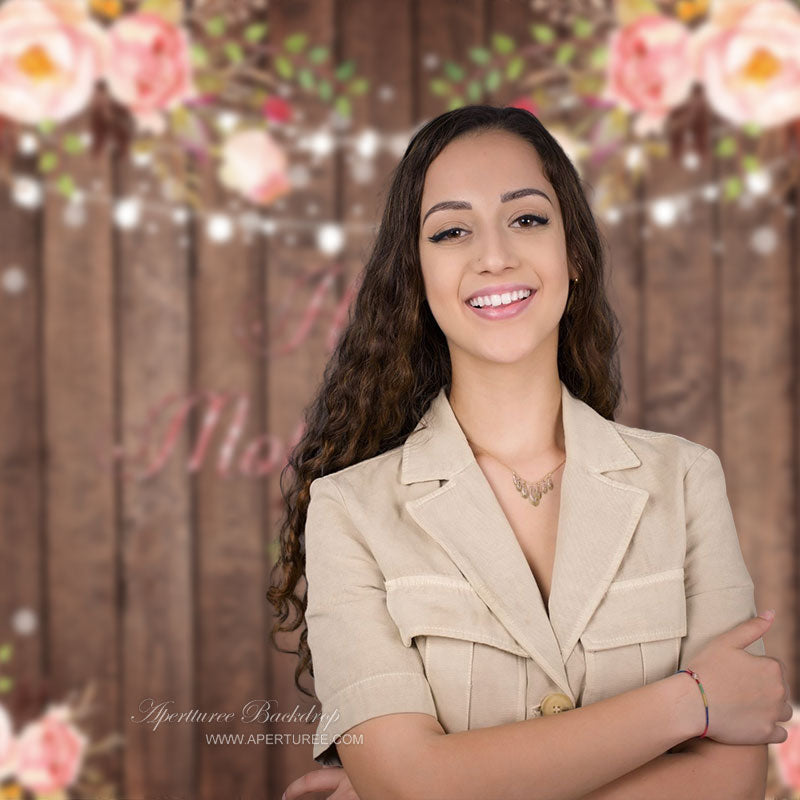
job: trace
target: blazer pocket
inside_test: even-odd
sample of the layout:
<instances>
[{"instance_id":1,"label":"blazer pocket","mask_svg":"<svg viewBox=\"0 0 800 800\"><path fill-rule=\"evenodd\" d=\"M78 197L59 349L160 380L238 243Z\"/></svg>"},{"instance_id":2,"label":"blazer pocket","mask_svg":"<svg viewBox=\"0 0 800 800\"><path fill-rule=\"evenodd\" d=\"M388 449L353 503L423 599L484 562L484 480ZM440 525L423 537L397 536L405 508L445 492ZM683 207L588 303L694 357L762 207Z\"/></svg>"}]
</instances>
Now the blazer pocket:
<instances>
[{"instance_id":1,"label":"blazer pocket","mask_svg":"<svg viewBox=\"0 0 800 800\"><path fill-rule=\"evenodd\" d=\"M421 655L441 726L448 733L525 719L525 699L527 686L526 653L466 580L436 575L419 575L387 580L385 584L388 611L396 625L404 646L417 646Z\"/></svg>"},{"instance_id":2,"label":"blazer pocket","mask_svg":"<svg viewBox=\"0 0 800 800\"><path fill-rule=\"evenodd\" d=\"M684 569L680 567L671 570L613 582L584 630L581 638L586 660L586 673L581 705L608 698L668 676L678 669L681 642L687 631Z\"/></svg>"}]
</instances>

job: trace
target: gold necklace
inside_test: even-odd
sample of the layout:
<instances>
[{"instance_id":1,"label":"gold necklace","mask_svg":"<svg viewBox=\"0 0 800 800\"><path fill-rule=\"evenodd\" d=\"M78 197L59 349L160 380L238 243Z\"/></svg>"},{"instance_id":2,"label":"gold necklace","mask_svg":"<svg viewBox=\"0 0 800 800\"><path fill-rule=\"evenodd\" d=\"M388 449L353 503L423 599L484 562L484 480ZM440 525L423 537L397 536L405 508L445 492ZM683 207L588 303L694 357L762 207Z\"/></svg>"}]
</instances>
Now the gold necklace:
<instances>
[{"instance_id":1,"label":"gold necklace","mask_svg":"<svg viewBox=\"0 0 800 800\"><path fill-rule=\"evenodd\" d=\"M521 478L515 470L484 449L477 447L478 451L489 455L500 463L512 472L513 480L515 487L522 497L528 499L532 505L538 506L543 495L554 488L552 474L565 463L566 458L556 467L545 475L542 479L533 483ZM474 451L476 447L468 438L467 440Z\"/></svg>"}]
</instances>

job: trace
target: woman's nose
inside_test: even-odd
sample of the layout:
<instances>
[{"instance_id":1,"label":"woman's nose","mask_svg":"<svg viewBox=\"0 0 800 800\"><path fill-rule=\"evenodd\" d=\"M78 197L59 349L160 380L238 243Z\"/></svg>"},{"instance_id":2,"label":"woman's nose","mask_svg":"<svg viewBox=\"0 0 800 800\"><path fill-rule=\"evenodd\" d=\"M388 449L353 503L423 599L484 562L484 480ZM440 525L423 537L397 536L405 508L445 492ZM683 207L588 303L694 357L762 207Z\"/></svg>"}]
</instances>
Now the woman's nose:
<instances>
[{"instance_id":1,"label":"woman's nose","mask_svg":"<svg viewBox=\"0 0 800 800\"><path fill-rule=\"evenodd\" d=\"M512 245L502 232L492 231L482 233L477 243L476 262L481 269L497 270L517 266L519 261Z\"/></svg>"}]
</instances>

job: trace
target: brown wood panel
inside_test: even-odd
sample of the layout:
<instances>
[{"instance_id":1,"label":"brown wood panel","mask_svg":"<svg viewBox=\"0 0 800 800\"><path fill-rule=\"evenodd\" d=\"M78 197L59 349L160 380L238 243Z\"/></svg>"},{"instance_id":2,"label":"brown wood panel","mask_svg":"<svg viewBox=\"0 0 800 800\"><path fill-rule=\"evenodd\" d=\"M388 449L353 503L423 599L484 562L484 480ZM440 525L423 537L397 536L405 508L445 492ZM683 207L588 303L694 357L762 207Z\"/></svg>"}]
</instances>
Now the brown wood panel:
<instances>
[{"instance_id":1,"label":"brown wood panel","mask_svg":"<svg viewBox=\"0 0 800 800\"><path fill-rule=\"evenodd\" d=\"M114 420L114 327L112 239L109 204L102 198L109 193L111 180L110 160L107 151L94 155L88 151L72 157L67 167L85 199L77 204L55 191L46 195L43 271L45 286L42 365L44 429L48 455L44 506L46 521L49 648L53 695L60 699L91 684L95 690L92 716L82 721L93 742L119 731L119 619L115 484L113 468L97 459L112 439ZM117 783L121 776L121 750L115 749L94 763L107 780ZM89 121L81 117L60 128L59 136L86 131Z\"/></svg>"},{"instance_id":2,"label":"brown wood panel","mask_svg":"<svg viewBox=\"0 0 800 800\"><path fill-rule=\"evenodd\" d=\"M792 437L793 454L791 468L791 474L794 502L792 511L791 554L794 574L791 585L792 595L791 601L784 606L784 617L793 619L796 626L800 617L800 317L800 201L800 132L796 128L793 150L788 152L793 159L794 187L785 205L785 209L789 223L789 249L791 285L792 329L791 335L792 361L788 367L791 371ZM800 653L797 643L798 637L796 634L793 639L795 649L790 660L784 663L793 671L792 698L800 698Z\"/></svg>"},{"instance_id":3,"label":"brown wood panel","mask_svg":"<svg viewBox=\"0 0 800 800\"><path fill-rule=\"evenodd\" d=\"M156 728L141 721L152 706L168 702L167 711L191 710L197 677L193 610L196 602L196 551L192 536L191 477L188 472L189 438L184 428L165 464L146 479L134 461L125 465L132 474L121 489L121 535L124 604L122 626L122 690L126 740L124 797L151 797L165 795L181 798L197 795L195 764L198 742L193 725L163 724ZM120 199L134 193L142 198L141 222L133 229L116 229L115 237L118 408L124 451L129 455L137 453L143 441L138 429L147 424L151 412L167 397L185 398L191 393L190 374L191 335L189 259L172 223L147 205L163 203L156 177L143 178L127 158L120 158L115 165L115 193ZM171 402L150 426L150 456L162 446L168 421L179 405Z\"/></svg>"},{"instance_id":4,"label":"brown wood panel","mask_svg":"<svg viewBox=\"0 0 800 800\"><path fill-rule=\"evenodd\" d=\"M671 157L649 160L643 182L647 207L645 223L643 314L644 318L644 403L643 426L649 429L672 432L714 448L719 445L718 394L718 359L717 342L719 315L715 259L712 250L714 204L695 197L678 209L673 224L662 226L653 221L653 204L692 190L712 178L711 160L705 157L695 169L686 169L680 159Z\"/></svg>"},{"instance_id":5,"label":"brown wood panel","mask_svg":"<svg viewBox=\"0 0 800 800\"><path fill-rule=\"evenodd\" d=\"M192 390L209 398L216 396L222 407L193 478L194 516L193 532L197 550L196 580L197 682L194 704L205 712L238 712L230 722L197 725L199 798L269 798L266 790L268 751L274 748L244 743L210 744L207 734L264 734L266 725L242 722L241 713L255 714L257 705L267 699L265 675L267 607L264 601L264 576L268 571L264 499L265 478L242 472L243 454L264 432L264 376L266 368L260 341L251 339L269 267L264 257L265 243L260 233L244 236L240 225L243 213L255 210L221 186L214 163L195 163L204 215L193 228L194 258L190 291L192 310ZM248 410L227 475L219 473L220 450L244 401ZM214 241L205 230L211 214L227 214L234 226L234 234L227 241ZM197 448L203 419L195 417L193 442ZM242 127L264 127L263 122L244 115ZM203 402L201 414L211 410L210 402ZM266 448L261 447L258 456L266 458ZM228 34L235 38L233 19Z\"/></svg>"},{"instance_id":6,"label":"brown wood panel","mask_svg":"<svg viewBox=\"0 0 800 800\"><path fill-rule=\"evenodd\" d=\"M790 665L797 657L797 620L789 613L796 601L793 562L794 505L793 442L787 434L793 422L792 371L792 322L797 310L791 307L791 223L786 217L783 204L790 201L791 186L783 181L782 169L772 190L748 203L737 201L720 206L720 282L718 287L721 316L719 364L721 370L719 420L722 434L720 452L745 559L755 579L757 608L776 608L776 621L764 638L768 653ZM779 130L762 138L758 152L764 163L787 154ZM720 177L739 174L735 158L719 164ZM744 149L745 135L736 135L739 148Z\"/></svg>"},{"instance_id":7,"label":"brown wood panel","mask_svg":"<svg viewBox=\"0 0 800 800\"><path fill-rule=\"evenodd\" d=\"M314 325L308 338L299 347L284 350L297 330L316 283L314 273L330 266L328 257L317 250L315 220L337 220L340 211L336 190L340 177L340 155L337 149L316 164L307 154L293 152L292 161L308 164L312 179L308 188L291 194L276 203L271 211L277 222L276 232L268 241L264 263L266 283L262 299L262 312L267 324L267 346L272 353L267 363L265 428L287 447L302 419L302 410L321 378L327 356L322 345L324 338L320 325ZM330 64L333 68L345 59L336 34L340 20L334 0L316 0L312 2L281 3L270 7L269 40L277 45L287 36L300 31L308 34L309 42L330 47ZM312 709L313 702L293 685L297 658L270 647L267 656L267 697L277 703L277 711L290 711L298 705L301 713ZM302 744L285 744L268 748L269 770L266 796L279 798L290 782L314 767L310 746ZM283 457L280 466L265 478L263 488L267 509L266 526L271 544L269 552L276 555L278 527L283 513L283 503L280 491L280 470L285 462ZM297 113L293 121L299 134L330 127L332 110L312 95L307 103L295 94L294 103ZM275 721L269 725L270 734L295 736L314 733L317 725ZM296 649L300 630L278 637L282 649ZM281 320L280 304L290 293L293 297L289 314ZM310 225L297 227L290 223L294 220L307 220ZM313 683L305 672L302 685L311 688ZM299 139L288 131L287 146ZM263 584L265 597L269 578L265 574ZM265 635L275 620L270 616Z\"/></svg>"},{"instance_id":8,"label":"brown wood panel","mask_svg":"<svg viewBox=\"0 0 800 800\"><path fill-rule=\"evenodd\" d=\"M37 714L48 669L47 633L49 626L46 601L45 569L47 552L44 536L44 476L46 468L46 453L41 421L41 408L43 391L41 371L42 351L41 327L45 289L41 272L42 210L20 207L11 200L10 183L15 175L35 176L35 158L15 154L17 140L6 132L2 169L6 178L0 185L0 382L0 588L0 642L13 644L14 653L10 668L4 667L1 673L14 679L13 694L0 695L0 700L18 720L29 719ZM37 627L30 635L21 635L12 628L13 614L24 609L35 614Z\"/></svg>"}]
</instances>

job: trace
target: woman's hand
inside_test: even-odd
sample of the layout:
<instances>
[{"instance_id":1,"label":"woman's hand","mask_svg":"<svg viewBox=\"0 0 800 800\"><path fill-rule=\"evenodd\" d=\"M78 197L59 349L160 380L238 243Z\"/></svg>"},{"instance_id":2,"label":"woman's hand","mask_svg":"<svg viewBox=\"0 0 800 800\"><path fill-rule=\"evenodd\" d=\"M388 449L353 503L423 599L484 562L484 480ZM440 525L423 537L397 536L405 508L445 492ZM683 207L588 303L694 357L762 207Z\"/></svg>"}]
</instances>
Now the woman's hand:
<instances>
[{"instance_id":1,"label":"woman's hand","mask_svg":"<svg viewBox=\"0 0 800 800\"><path fill-rule=\"evenodd\" d=\"M339 767L324 767L326 768L311 771L294 780L287 788L281 800L299 800L315 792L325 792L333 790L333 794L327 795L327 800L360 800L357 795L344 769Z\"/></svg>"}]
</instances>

